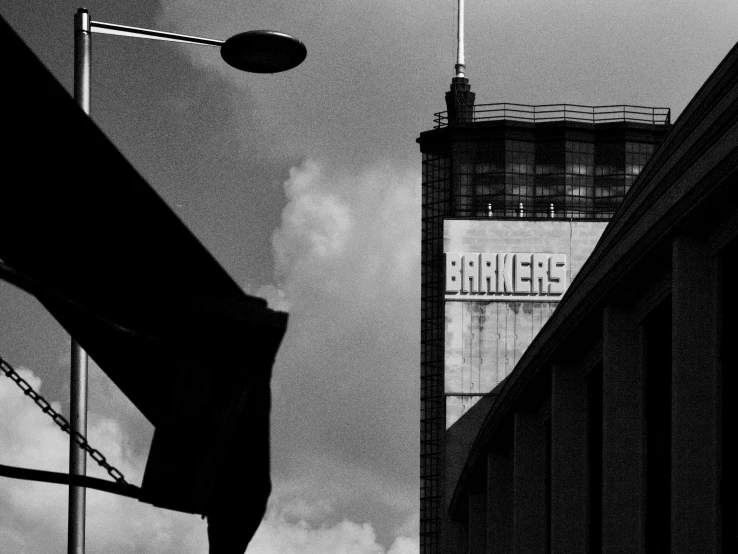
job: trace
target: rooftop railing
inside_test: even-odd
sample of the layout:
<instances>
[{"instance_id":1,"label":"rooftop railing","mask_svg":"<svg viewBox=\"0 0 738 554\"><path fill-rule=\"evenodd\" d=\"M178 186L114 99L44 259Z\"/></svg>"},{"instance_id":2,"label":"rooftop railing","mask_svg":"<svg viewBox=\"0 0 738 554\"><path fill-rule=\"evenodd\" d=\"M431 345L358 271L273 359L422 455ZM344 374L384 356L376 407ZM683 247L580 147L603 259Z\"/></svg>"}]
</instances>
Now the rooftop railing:
<instances>
[{"instance_id":1,"label":"rooftop railing","mask_svg":"<svg viewBox=\"0 0 738 554\"><path fill-rule=\"evenodd\" d=\"M471 115L466 112L461 116L464 122L472 122L502 120L522 121L536 123L558 121L570 121L588 123L633 122L654 125L670 125L670 108L624 105L602 106L587 106L570 104L532 105L505 103L488 104L477 105L470 109ZM440 128L449 125L448 112L435 112L435 128Z\"/></svg>"}]
</instances>

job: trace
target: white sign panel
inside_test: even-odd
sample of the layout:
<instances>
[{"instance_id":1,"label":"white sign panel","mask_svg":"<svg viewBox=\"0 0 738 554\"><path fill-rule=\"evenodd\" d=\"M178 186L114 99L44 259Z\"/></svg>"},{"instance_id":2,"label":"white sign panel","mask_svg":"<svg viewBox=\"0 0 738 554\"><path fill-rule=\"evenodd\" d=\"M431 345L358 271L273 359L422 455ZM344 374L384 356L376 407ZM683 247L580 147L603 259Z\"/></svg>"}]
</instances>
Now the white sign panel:
<instances>
[{"instance_id":1,"label":"white sign panel","mask_svg":"<svg viewBox=\"0 0 738 554\"><path fill-rule=\"evenodd\" d=\"M526 220L460 219L444 219L443 250L445 257L445 300L450 301L500 301L524 301L550 303L559 301L591 252L606 226L606 222L550 220L530 221Z\"/></svg>"},{"instance_id":2,"label":"white sign panel","mask_svg":"<svg viewBox=\"0 0 738 554\"><path fill-rule=\"evenodd\" d=\"M536 253L526 252L504 253L448 252L445 255L445 294L447 300L510 301L558 301L566 290L568 269L566 253Z\"/></svg>"}]
</instances>

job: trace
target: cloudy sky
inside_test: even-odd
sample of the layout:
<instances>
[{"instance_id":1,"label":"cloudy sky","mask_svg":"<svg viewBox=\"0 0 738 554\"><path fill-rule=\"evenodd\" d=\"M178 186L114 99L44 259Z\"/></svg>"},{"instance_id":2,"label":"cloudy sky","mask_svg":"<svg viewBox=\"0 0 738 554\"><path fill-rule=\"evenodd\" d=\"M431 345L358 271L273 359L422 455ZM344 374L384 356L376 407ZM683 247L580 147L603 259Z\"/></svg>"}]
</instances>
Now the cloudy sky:
<instances>
[{"instance_id":1,"label":"cloudy sky","mask_svg":"<svg viewBox=\"0 0 738 554\"><path fill-rule=\"evenodd\" d=\"M105 2L89 0L92 19L222 39L248 29L274 29L293 34L308 46L308 60L291 72L270 76L242 74L223 64L216 49L94 35L93 44L92 117L242 287L291 312L290 326L274 369L272 428L274 493L264 522L249 548L249 553L335 553L408 554L418 551L418 487L420 156L414 139L431 125L453 75L455 0L302 0ZM479 103L506 102L530 103L631 104L670 107L675 118L738 38L738 4L731 0L467 0L467 73ZM89 493L88 551L193 553L206 551L206 526L199 518L152 508L131 500L93 492ZM63 330L29 297L0 282L0 353L64 410L68 407L69 341ZM0 553L56 553L66 540L66 490L62 487L1 479L0 486ZM94 365L91 369L90 438L134 482L140 482L153 429ZM6 379L0 379L0 463L66 471L67 439ZM4 0L0 12L69 91L72 83L72 16L79 4L65 0Z\"/></svg>"}]
</instances>

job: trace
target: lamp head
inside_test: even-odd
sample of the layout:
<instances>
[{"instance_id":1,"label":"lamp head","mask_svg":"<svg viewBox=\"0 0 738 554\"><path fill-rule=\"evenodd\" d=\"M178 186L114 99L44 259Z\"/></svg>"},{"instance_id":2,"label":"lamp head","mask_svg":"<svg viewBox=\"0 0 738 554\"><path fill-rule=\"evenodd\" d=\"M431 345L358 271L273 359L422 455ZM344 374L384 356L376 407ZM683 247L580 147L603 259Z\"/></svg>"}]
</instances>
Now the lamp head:
<instances>
[{"instance_id":1,"label":"lamp head","mask_svg":"<svg viewBox=\"0 0 738 554\"><path fill-rule=\"evenodd\" d=\"M221 56L226 63L240 70L255 73L276 73L292 69L304 61L307 55L307 49L301 41L289 35L273 31L261 30L239 33L227 39L221 48Z\"/></svg>"}]
</instances>

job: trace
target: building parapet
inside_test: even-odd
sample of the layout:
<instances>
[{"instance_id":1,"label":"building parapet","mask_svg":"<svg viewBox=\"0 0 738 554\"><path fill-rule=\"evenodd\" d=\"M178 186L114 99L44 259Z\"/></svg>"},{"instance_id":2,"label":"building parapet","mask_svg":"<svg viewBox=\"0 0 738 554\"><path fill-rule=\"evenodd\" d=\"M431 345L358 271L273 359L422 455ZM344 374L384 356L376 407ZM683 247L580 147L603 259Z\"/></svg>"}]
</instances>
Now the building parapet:
<instances>
[{"instance_id":1,"label":"building parapet","mask_svg":"<svg viewBox=\"0 0 738 554\"><path fill-rule=\"evenodd\" d=\"M473 112L465 122L497 121L504 120L536 123L569 121L594 124L605 123L628 122L652 125L670 125L670 109L661 107L650 107L629 105L587 106L572 104L531 105L508 103L494 103L468 106ZM438 129L449 125L449 116L447 111L434 113L434 128Z\"/></svg>"}]
</instances>

